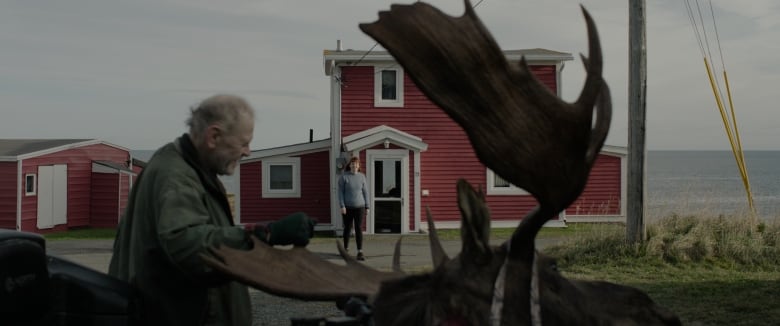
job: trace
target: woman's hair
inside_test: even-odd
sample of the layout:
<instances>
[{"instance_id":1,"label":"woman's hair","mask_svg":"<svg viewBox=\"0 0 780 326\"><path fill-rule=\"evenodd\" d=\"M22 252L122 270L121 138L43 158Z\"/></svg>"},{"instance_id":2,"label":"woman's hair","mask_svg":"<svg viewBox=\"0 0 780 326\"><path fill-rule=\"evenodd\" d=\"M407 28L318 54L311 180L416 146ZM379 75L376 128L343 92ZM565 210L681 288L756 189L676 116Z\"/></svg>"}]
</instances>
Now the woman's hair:
<instances>
[{"instance_id":1,"label":"woman's hair","mask_svg":"<svg viewBox=\"0 0 780 326\"><path fill-rule=\"evenodd\" d=\"M352 162L360 163L360 161L359 157L355 156L356 157L352 157L346 165L345 168L346 171L351 171L351 165ZM358 172L360 169L358 166L357 171L352 171L353 172Z\"/></svg>"}]
</instances>

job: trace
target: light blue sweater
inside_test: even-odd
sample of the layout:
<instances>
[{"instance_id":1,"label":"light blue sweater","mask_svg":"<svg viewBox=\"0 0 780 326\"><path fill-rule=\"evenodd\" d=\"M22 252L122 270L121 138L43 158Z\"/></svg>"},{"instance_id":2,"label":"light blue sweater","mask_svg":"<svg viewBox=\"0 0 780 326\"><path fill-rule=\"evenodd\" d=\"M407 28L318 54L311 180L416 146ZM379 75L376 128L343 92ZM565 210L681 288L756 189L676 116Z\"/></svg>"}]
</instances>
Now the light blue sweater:
<instances>
[{"instance_id":1,"label":"light blue sweater","mask_svg":"<svg viewBox=\"0 0 780 326\"><path fill-rule=\"evenodd\" d=\"M338 195L340 207L355 208L365 207L367 210L369 207L369 197L366 179L365 175L359 172L357 174L350 171L345 171L338 180Z\"/></svg>"}]
</instances>

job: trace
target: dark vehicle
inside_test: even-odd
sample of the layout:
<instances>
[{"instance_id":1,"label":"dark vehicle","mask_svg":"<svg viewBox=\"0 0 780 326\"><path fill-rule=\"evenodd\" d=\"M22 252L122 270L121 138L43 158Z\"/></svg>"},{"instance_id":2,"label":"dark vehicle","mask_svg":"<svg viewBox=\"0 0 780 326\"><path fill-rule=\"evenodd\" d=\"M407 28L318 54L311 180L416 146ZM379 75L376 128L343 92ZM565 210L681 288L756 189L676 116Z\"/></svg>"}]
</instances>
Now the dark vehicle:
<instances>
[{"instance_id":1,"label":"dark vehicle","mask_svg":"<svg viewBox=\"0 0 780 326\"><path fill-rule=\"evenodd\" d=\"M5 230L0 230L0 316L2 325L131 325L133 313L132 288L127 283L105 274L58 257L46 254L44 238L37 234Z\"/></svg>"},{"instance_id":2,"label":"dark vehicle","mask_svg":"<svg viewBox=\"0 0 780 326\"><path fill-rule=\"evenodd\" d=\"M129 284L111 276L56 256L47 254L45 239L37 234L0 229L0 325L25 326L80 326L84 325L99 326L113 326L146 325L135 315L133 289ZM327 317L293 318L290 325L370 325L370 306L360 299L355 298L338 305L346 314L342 317Z\"/></svg>"}]
</instances>

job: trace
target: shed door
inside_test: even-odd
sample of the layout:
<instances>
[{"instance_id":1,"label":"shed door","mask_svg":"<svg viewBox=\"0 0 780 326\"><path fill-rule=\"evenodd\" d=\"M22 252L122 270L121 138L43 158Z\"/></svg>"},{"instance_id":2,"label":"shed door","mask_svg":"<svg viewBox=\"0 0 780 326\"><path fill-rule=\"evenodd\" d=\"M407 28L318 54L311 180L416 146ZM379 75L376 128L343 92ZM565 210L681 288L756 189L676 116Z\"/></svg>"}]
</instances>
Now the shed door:
<instances>
[{"instance_id":1,"label":"shed door","mask_svg":"<svg viewBox=\"0 0 780 326\"><path fill-rule=\"evenodd\" d=\"M50 166L38 166L38 173L37 216L37 226L39 229L50 228L54 226L67 223L67 165L54 165Z\"/></svg>"}]
</instances>

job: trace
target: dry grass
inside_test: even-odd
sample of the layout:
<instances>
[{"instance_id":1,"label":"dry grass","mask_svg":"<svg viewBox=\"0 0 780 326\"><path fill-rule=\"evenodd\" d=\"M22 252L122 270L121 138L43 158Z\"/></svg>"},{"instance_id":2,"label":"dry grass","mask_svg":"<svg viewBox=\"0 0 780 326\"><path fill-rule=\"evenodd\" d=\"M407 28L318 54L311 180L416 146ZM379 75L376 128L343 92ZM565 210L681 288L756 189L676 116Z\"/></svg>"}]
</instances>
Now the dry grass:
<instances>
[{"instance_id":1,"label":"dry grass","mask_svg":"<svg viewBox=\"0 0 780 326\"><path fill-rule=\"evenodd\" d=\"M771 268L776 268L780 262L780 249L777 245L780 237L780 224L763 222L749 215L735 216L726 216L720 215L716 217L681 216L674 215L667 218L662 219L648 228L647 252L652 255L661 256L665 262L673 263L686 262L716 262L739 266L755 266Z\"/></svg>"},{"instance_id":2,"label":"dry grass","mask_svg":"<svg viewBox=\"0 0 780 326\"><path fill-rule=\"evenodd\" d=\"M604 280L634 286L643 290L661 305L669 308L680 316L684 324L701 325L775 325L780 318L780 301L777 296L780 291L780 250L777 243L780 236L780 224L773 222L762 222L748 215L727 216L671 215L657 220L647 226L647 240L640 244L627 244L625 228L603 225L571 237L567 243L544 251L559 259L559 265L565 276L573 278Z\"/></svg>"},{"instance_id":3,"label":"dry grass","mask_svg":"<svg viewBox=\"0 0 780 326\"><path fill-rule=\"evenodd\" d=\"M605 226L600 228L593 228L588 232L575 235L564 245L549 249L548 253L560 259L563 264L599 264L610 262L639 259L660 264L704 263L727 267L761 268L776 269L780 266L780 224L757 220L749 215L731 216L684 216L672 215L658 220L647 226L647 240L642 244L627 244L624 227Z\"/></svg>"}]
</instances>

